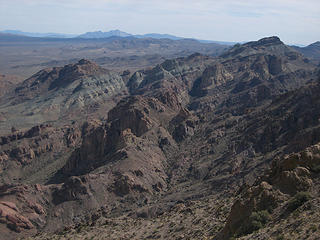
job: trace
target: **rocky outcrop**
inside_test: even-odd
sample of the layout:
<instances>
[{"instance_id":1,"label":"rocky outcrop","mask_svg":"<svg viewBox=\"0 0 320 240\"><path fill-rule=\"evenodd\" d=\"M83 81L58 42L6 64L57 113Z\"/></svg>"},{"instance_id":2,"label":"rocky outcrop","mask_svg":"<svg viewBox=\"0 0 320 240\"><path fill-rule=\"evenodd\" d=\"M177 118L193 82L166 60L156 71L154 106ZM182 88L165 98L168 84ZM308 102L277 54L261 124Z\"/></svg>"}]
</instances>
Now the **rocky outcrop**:
<instances>
[{"instance_id":1,"label":"rocky outcrop","mask_svg":"<svg viewBox=\"0 0 320 240\"><path fill-rule=\"evenodd\" d=\"M81 144L81 134L76 126L70 127L69 125L62 128L55 128L49 125L38 125L26 131L17 131L13 134L1 137L0 146L1 146L0 153L0 168L3 174L1 176L1 183L11 183L13 182L20 183L28 178L32 178L37 174L41 174L42 171L46 171L45 166L45 160L49 161L55 159L57 155L62 151L66 154L68 154ZM56 169L52 169L53 172L58 170Z\"/></svg>"},{"instance_id":2,"label":"rocky outcrop","mask_svg":"<svg viewBox=\"0 0 320 240\"><path fill-rule=\"evenodd\" d=\"M108 117L108 122L112 122L110 127L112 130L115 129L121 132L122 131L128 128L130 128L133 133L138 137L148 131L152 126L152 121L149 116L150 107L146 105L148 104L143 98L139 97L133 97L126 101L122 101L113 109L109 112ZM140 104L146 106L142 109L140 109ZM136 102L139 104L137 108Z\"/></svg>"},{"instance_id":3,"label":"rocky outcrop","mask_svg":"<svg viewBox=\"0 0 320 240\"><path fill-rule=\"evenodd\" d=\"M280 159L275 159L272 164L270 169L267 174L258 179L256 183L251 187L244 186L238 198L233 205L225 226L223 230L219 235L220 239L227 239L233 236L240 236L248 234L264 226L262 224L257 228L254 226L247 226L253 213L259 213L263 212L274 219L268 219L274 222L278 219L286 216L290 203L288 201L299 193L312 191L313 183L312 179L316 176L312 172L318 171L318 167L320 166L320 159L319 155L320 151L320 144L316 144L308 148L301 152L287 155Z\"/></svg>"},{"instance_id":4,"label":"rocky outcrop","mask_svg":"<svg viewBox=\"0 0 320 240\"><path fill-rule=\"evenodd\" d=\"M53 150L53 144L48 141L49 138L48 133L51 129L49 125L39 125L41 126L36 126L25 132L18 132L11 135L1 137L0 146L1 144L3 149L0 153L2 160L2 165L9 160L13 160L25 165L29 164L32 160L44 153L49 152ZM16 145L16 143L19 143L18 147L11 147Z\"/></svg>"},{"instance_id":5,"label":"rocky outcrop","mask_svg":"<svg viewBox=\"0 0 320 240\"><path fill-rule=\"evenodd\" d=\"M118 196L124 196L129 194L130 192L135 191L142 193L145 192L149 192L149 190L142 185L135 183L135 181L132 177L120 174L116 176L113 186L111 187L111 191L112 191Z\"/></svg>"},{"instance_id":6,"label":"rocky outcrop","mask_svg":"<svg viewBox=\"0 0 320 240\"><path fill-rule=\"evenodd\" d=\"M143 71L138 71L134 73L128 81L127 85L130 93L134 93L135 90L139 87L143 80L145 75L145 72Z\"/></svg>"},{"instance_id":7,"label":"rocky outcrop","mask_svg":"<svg viewBox=\"0 0 320 240\"><path fill-rule=\"evenodd\" d=\"M283 158L279 160L274 161L272 167L272 172L270 177L273 185L280 189L284 193L292 195L296 194L298 192L309 191L313 184L312 179L312 172L317 170L318 166L320 166L320 145L316 144L308 148L301 152L288 155Z\"/></svg>"},{"instance_id":8,"label":"rocky outcrop","mask_svg":"<svg viewBox=\"0 0 320 240\"><path fill-rule=\"evenodd\" d=\"M195 81L192 89L190 93L191 95L196 96L203 96L207 94L209 90L216 87L224 84L229 81L233 79L233 76L225 70L222 64L216 64L211 66L210 66L205 69L201 77Z\"/></svg>"},{"instance_id":9,"label":"rocky outcrop","mask_svg":"<svg viewBox=\"0 0 320 240\"><path fill-rule=\"evenodd\" d=\"M3 223L7 224L8 228L9 228L17 232L21 232L23 228L24 229L31 229L34 227L32 223L28 219L23 216L19 214L19 211L14 203L10 202L0 202L0 221Z\"/></svg>"},{"instance_id":10,"label":"rocky outcrop","mask_svg":"<svg viewBox=\"0 0 320 240\"><path fill-rule=\"evenodd\" d=\"M101 123L97 122L88 122L83 125L82 130L82 142L81 147L74 151L64 167L63 166L62 172L63 174L72 175L78 175L82 173L91 171L95 167L101 163L105 152L106 144L106 134L105 130L101 125Z\"/></svg>"},{"instance_id":11,"label":"rocky outcrop","mask_svg":"<svg viewBox=\"0 0 320 240\"><path fill-rule=\"evenodd\" d=\"M235 201L229 214L227 220L227 222L222 232L218 237L220 239L228 239L231 237L237 237L248 234L257 229L253 226L251 226L250 218L253 213L258 213L264 211L272 210L278 206L279 202L284 201L286 198L281 192L275 189L268 183L263 181L261 183L247 189L246 189L244 194L240 198Z\"/></svg>"},{"instance_id":12,"label":"rocky outcrop","mask_svg":"<svg viewBox=\"0 0 320 240\"><path fill-rule=\"evenodd\" d=\"M13 141L20 140L26 138L31 138L39 136L44 130L51 127L49 124L45 124L47 125L41 125L35 126L25 132L20 132L16 130L13 133L13 134L5 136L1 136L0 141L0 145L4 145L9 143Z\"/></svg>"},{"instance_id":13,"label":"rocky outcrop","mask_svg":"<svg viewBox=\"0 0 320 240\"><path fill-rule=\"evenodd\" d=\"M46 205L47 202L44 197L47 190L39 185L32 186L22 185L0 185L0 219L1 223L6 225L6 226L10 231L4 231L2 237L6 239L10 238L14 238L21 234L25 236L30 236L36 232L36 228L40 227L44 227L46 215L47 215Z\"/></svg>"},{"instance_id":14,"label":"rocky outcrop","mask_svg":"<svg viewBox=\"0 0 320 240\"><path fill-rule=\"evenodd\" d=\"M88 195L90 190L89 190L87 184L86 186L87 181L88 181L86 177L75 177L75 176L67 179L62 185L57 187L52 193L53 197L53 203L57 205L67 201L73 201L81 199L81 196L86 195Z\"/></svg>"},{"instance_id":15,"label":"rocky outcrop","mask_svg":"<svg viewBox=\"0 0 320 240\"><path fill-rule=\"evenodd\" d=\"M178 115L173 118L170 122L170 123L172 130L172 135L174 139L178 142L180 142L189 136L189 137L194 135L195 129L198 122L198 119L194 116L186 109L182 108L178 114Z\"/></svg>"}]
</instances>

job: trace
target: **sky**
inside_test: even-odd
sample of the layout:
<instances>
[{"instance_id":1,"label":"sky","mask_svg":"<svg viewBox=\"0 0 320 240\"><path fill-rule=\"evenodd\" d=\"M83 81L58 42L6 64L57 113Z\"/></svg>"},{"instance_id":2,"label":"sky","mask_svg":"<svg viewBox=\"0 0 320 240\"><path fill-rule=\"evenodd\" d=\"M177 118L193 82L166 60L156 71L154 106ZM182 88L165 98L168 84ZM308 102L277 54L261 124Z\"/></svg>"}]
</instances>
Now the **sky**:
<instances>
[{"instance_id":1,"label":"sky","mask_svg":"<svg viewBox=\"0 0 320 240\"><path fill-rule=\"evenodd\" d=\"M0 30L20 30L30 32L47 32L79 34L91 31L106 31L117 29L133 34L160 33L172 34L178 36L210 40L239 42L255 40L268 36L279 36L286 44L302 44L306 45L320 40L320 0L195 0L66 0L0 0Z\"/></svg>"}]
</instances>

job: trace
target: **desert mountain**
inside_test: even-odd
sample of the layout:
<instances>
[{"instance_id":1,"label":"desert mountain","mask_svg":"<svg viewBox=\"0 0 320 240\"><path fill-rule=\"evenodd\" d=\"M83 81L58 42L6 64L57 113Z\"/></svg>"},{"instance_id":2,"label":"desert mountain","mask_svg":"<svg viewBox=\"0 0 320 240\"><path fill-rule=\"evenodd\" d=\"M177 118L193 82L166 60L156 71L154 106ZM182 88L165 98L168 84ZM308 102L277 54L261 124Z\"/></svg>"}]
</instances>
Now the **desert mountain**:
<instances>
[{"instance_id":1,"label":"desert mountain","mask_svg":"<svg viewBox=\"0 0 320 240\"><path fill-rule=\"evenodd\" d=\"M160 239L183 239L244 237L251 232L251 228L241 223L258 215L261 222L258 228L263 228L267 222L264 217L266 209L264 203L273 200L277 203L270 211L275 211L271 218L276 220L281 218L275 214L285 212L284 203L301 191L306 191L313 186L309 179L316 184L318 175L309 176L313 159L317 159L317 151L311 146L319 142L319 68L292 48L285 45L276 36L257 41L235 46L218 58L198 54L167 60L152 68L119 74L104 69L87 59L59 68L52 68L41 71L18 86L13 93L7 95L1 106L0 111L10 121L2 121L1 128L12 133L2 135L0 143L1 185L0 189L1 229L6 239L13 239L19 236L33 236L39 232L38 239L53 239L63 235L78 239L103 237L131 239L155 238ZM29 127L28 112L38 110L32 119L37 119L37 126ZM302 187L293 185L286 193L283 186L290 183L298 179ZM298 155L286 155L301 151L312 152L314 158L302 152ZM264 174L272 162L271 175ZM238 192L240 200L231 202ZM48 120L50 113L59 117ZM312 194L315 200L318 194L316 189ZM44 107L50 107L48 111L44 112ZM286 214L281 219L288 219Z\"/></svg>"},{"instance_id":2,"label":"desert mountain","mask_svg":"<svg viewBox=\"0 0 320 240\"><path fill-rule=\"evenodd\" d=\"M0 31L0 34L6 34L24 36L28 37L45 38L54 38L59 39L64 38L71 38L94 39L104 39L112 37L124 37L145 38L162 39L179 40L187 38L175 36L170 34L151 33L143 34L134 34L128 33L117 29L115 30L111 30L107 32L100 31L88 32L79 35L73 34L48 33L37 33L25 32L18 30L8 30ZM209 40L204 40L196 39L203 43L215 43L223 45L234 45L236 42L228 42Z\"/></svg>"},{"instance_id":3,"label":"desert mountain","mask_svg":"<svg viewBox=\"0 0 320 240\"><path fill-rule=\"evenodd\" d=\"M70 64L63 67L55 67L42 70L37 73L17 86L12 93L7 95L2 101L1 107L3 115L5 115L5 122L1 125L2 129L8 128L8 124L15 125L16 128L23 128L48 121L63 121L67 119L81 118L89 115L92 110L99 108L99 105L106 105L107 110L111 108L115 99L117 94L125 94L126 90L125 81L125 77L102 68L96 64L90 61L82 59L75 64Z\"/></svg>"},{"instance_id":4,"label":"desert mountain","mask_svg":"<svg viewBox=\"0 0 320 240\"><path fill-rule=\"evenodd\" d=\"M51 33L39 33L25 32L18 30L3 30L5 31L0 31L0 33L16 35L18 35L30 37L34 37L55 38L70 38L75 37L77 36L73 34L69 34Z\"/></svg>"},{"instance_id":5,"label":"desert mountain","mask_svg":"<svg viewBox=\"0 0 320 240\"><path fill-rule=\"evenodd\" d=\"M110 30L112 31L105 32L99 31L93 32L89 32L82 34L76 37L81 38L90 38L88 39L97 38L107 38L115 36L120 37L126 37L131 36L133 35L119 30Z\"/></svg>"},{"instance_id":6,"label":"desert mountain","mask_svg":"<svg viewBox=\"0 0 320 240\"><path fill-rule=\"evenodd\" d=\"M295 47L295 49L303 54L308 57L312 59L318 60L319 62L320 58L320 41L313 43L305 47Z\"/></svg>"},{"instance_id":7,"label":"desert mountain","mask_svg":"<svg viewBox=\"0 0 320 240\"><path fill-rule=\"evenodd\" d=\"M140 38L151 38L160 39L164 39L179 40L184 38L182 37L178 37L173 35L167 34L151 33L147 33L149 34L138 35L134 35L135 37Z\"/></svg>"},{"instance_id":8,"label":"desert mountain","mask_svg":"<svg viewBox=\"0 0 320 240\"><path fill-rule=\"evenodd\" d=\"M257 54L261 53L263 54L267 53L269 54L273 54L277 53L277 55L284 56L293 60L294 60L299 56L298 52L296 52L291 48L285 45L284 44L278 37L274 36L272 37L264 38L258 41L249 42L241 45L239 44L235 45L234 47L224 54L221 56L225 58L237 56L248 56Z\"/></svg>"},{"instance_id":9,"label":"desert mountain","mask_svg":"<svg viewBox=\"0 0 320 240\"><path fill-rule=\"evenodd\" d=\"M187 38L176 36L169 34L150 33L144 34L132 34L125 32L121 31L117 29L118 30L113 30L106 32L98 31L92 32L88 32L77 36L77 38L94 39L108 38L111 37L132 37L142 39L146 38L159 39L163 39L178 40L187 39ZM194 39L196 40L203 43L214 43L224 45L233 45L236 43L232 42L226 42L220 41L206 40Z\"/></svg>"},{"instance_id":10,"label":"desert mountain","mask_svg":"<svg viewBox=\"0 0 320 240\"><path fill-rule=\"evenodd\" d=\"M89 39L100 38L107 38L116 36L117 37L126 37L145 38L164 39L178 40L183 39L182 37L178 37L173 35L168 34L164 34L152 33L140 35L136 35L128 33L118 30L113 30L106 32L98 31L92 32L88 32L84 34L79 35L78 38L85 38Z\"/></svg>"}]
</instances>

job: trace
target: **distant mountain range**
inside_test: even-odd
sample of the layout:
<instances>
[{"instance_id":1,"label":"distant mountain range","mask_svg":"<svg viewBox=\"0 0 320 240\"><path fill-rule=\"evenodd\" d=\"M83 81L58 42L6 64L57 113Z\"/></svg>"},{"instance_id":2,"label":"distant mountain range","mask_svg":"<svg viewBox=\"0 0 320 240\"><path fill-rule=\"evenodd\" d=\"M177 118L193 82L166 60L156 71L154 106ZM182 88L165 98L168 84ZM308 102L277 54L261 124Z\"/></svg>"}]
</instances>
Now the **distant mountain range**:
<instances>
[{"instance_id":1,"label":"distant mountain range","mask_svg":"<svg viewBox=\"0 0 320 240\"><path fill-rule=\"evenodd\" d=\"M4 33L9 34L19 35L31 37L42 37L59 38L72 38L78 36L75 34L69 34L51 33L37 33L25 32L18 30L3 30L5 31L0 31L0 33Z\"/></svg>"},{"instance_id":2,"label":"distant mountain range","mask_svg":"<svg viewBox=\"0 0 320 240\"><path fill-rule=\"evenodd\" d=\"M141 35L132 34L116 29L117 30L112 30L107 32L97 31L91 32L87 32L83 34L78 35L72 34L48 33L37 33L25 32L18 30L8 30L0 31L0 33L10 34L17 35L32 37L53 38L74 38L93 39L97 39L113 37L127 37L144 38L165 39L178 40L185 39L185 38L172 35L168 34L150 33ZM226 45L233 45L238 42L229 42L217 41L205 40L195 39L200 42L205 43L216 43Z\"/></svg>"},{"instance_id":3,"label":"distant mountain range","mask_svg":"<svg viewBox=\"0 0 320 240\"><path fill-rule=\"evenodd\" d=\"M165 34L152 33L141 35L135 35L118 30L110 30L112 31L104 32L100 31L90 32L85 33L78 36L76 37L81 38L90 38L88 39L97 38L106 38L114 36L121 37L127 37L146 38L165 39L178 40L183 39L182 37L178 37L173 35Z\"/></svg>"},{"instance_id":4,"label":"distant mountain range","mask_svg":"<svg viewBox=\"0 0 320 240\"><path fill-rule=\"evenodd\" d=\"M119 30L112 30L107 32L97 31L91 32L87 32L76 37L81 38L85 38L89 39L98 38L108 38L113 36L122 37L128 37L133 35Z\"/></svg>"},{"instance_id":5,"label":"distant mountain range","mask_svg":"<svg viewBox=\"0 0 320 240\"><path fill-rule=\"evenodd\" d=\"M87 44L99 42L113 44L117 45L112 47L120 48L116 42L120 40L122 43L126 43L122 47L126 48L147 46L151 42L159 44L168 44L178 46L185 45L189 45L187 52L192 49L192 52L196 51L203 54L207 51L208 44L217 44L213 46L214 52L210 51L205 54L211 55L217 55L216 49L230 47L236 44L236 42L227 42L195 39L191 38L185 38L167 34L152 33L140 35L134 35L117 29L106 32L99 31L89 32L79 35L52 33L35 33L25 32L18 30L8 30L0 31L0 42L4 43L13 42L69 42L75 43L84 42ZM312 60L316 61L320 61L320 42L318 41L307 46L297 45L293 45L289 46ZM200 44L195 50L194 46L198 44ZM187 49L183 48L182 52ZM190 49L190 45L194 45ZM185 56L186 52L182 55ZM243 42L238 44L244 44Z\"/></svg>"}]
</instances>

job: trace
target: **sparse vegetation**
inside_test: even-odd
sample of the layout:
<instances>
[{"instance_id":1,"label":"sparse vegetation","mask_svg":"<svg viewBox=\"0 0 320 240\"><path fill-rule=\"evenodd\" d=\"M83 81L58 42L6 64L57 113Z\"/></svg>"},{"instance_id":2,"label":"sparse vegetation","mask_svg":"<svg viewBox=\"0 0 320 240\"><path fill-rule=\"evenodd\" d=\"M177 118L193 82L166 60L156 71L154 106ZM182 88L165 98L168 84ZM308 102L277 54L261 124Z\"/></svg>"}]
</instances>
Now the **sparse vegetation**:
<instances>
[{"instance_id":1,"label":"sparse vegetation","mask_svg":"<svg viewBox=\"0 0 320 240\"><path fill-rule=\"evenodd\" d=\"M313 224L313 226L312 224L309 230L309 231L314 232L316 232L318 230L316 225Z\"/></svg>"},{"instance_id":2,"label":"sparse vegetation","mask_svg":"<svg viewBox=\"0 0 320 240\"><path fill-rule=\"evenodd\" d=\"M280 234L282 235L277 236L276 240L285 240L285 239L284 235Z\"/></svg>"},{"instance_id":3,"label":"sparse vegetation","mask_svg":"<svg viewBox=\"0 0 320 240\"><path fill-rule=\"evenodd\" d=\"M320 163L319 165L315 165L311 167L311 171L315 172L316 173L320 173Z\"/></svg>"},{"instance_id":4,"label":"sparse vegetation","mask_svg":"<svg viewBox=\"0 0 320 240\"><path fill-rule=\"evenodd\" d=\"M287 209L291 212L292 212L301 206L306 202L310 200L312 197L310 193L308 192L299 192L289 201Z\"/></svg>"},{"instance_id":5,"label":"sparse vegetation","mask_svg":"<svg viewBox=\"0 0 320 240\"><path fill-rule=\"evenodd\" d=\"M269 212L265 210L261 210L263 211L253 212L251 215L248 220L243 226L240 231L238 235L240 236L242 235L246 235L258 230L264 226L271 218Z\"/></svg>"}]
</instances>

